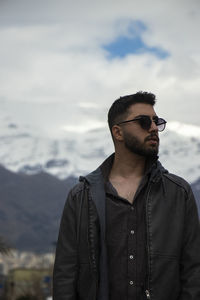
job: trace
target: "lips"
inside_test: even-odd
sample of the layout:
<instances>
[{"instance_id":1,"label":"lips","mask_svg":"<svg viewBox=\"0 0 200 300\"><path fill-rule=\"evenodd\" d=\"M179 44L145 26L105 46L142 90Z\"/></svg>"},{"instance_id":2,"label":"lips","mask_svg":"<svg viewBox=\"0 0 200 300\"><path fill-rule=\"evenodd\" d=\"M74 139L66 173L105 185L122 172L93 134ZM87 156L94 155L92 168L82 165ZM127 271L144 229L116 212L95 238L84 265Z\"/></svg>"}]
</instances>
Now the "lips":
<instances>
[{"instance_id":1,"label":"lips","mask_svg":"<svg viewBox=\"0 0 200 300\"><path fill-rule=\"evenodd\" d=\"M156 141L158 143L159 142L159 138L157 136L154 136L146 138L146 141L150 141L155 143Z\"/></svg>"},{"instance_id":2,"label":"lips","mask_svg":"<svg viewBox=\"0 0 200 300\"><path fill-rule=\"evenodd\" d=\"M158 144L158 141L156 140L151 140L153 139L147 141L150 142L152 144Z\"/></svg>"},{"instance_id":3,"label":"lips","mask_svg":"<svg viewBox=\"0 0 200 300\"><path fill-rule=\"evenodd\" d=\"M158 139L150 139L147 141L158 142Z\"/></svg>"}]
</instances>

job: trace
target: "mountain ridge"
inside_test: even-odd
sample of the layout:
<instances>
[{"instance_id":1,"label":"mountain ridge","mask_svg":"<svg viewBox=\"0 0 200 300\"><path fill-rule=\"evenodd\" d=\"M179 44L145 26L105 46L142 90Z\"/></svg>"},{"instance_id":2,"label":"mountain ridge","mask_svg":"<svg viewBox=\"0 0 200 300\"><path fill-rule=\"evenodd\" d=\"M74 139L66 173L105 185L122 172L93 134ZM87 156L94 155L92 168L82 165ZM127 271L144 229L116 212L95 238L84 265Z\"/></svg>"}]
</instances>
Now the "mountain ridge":
<instances>
[{"instance_id":1,"label":"mountain ridge","mask_svg":"<svg viewBox=\"0 0 200 300\"><path fill-rule=\"evenodd\" d=\"M43 171L63 179L69 176L78 176L87 174L94 169L108 156L114 151L113 143L108 130L104 127L89 130L83 133L75 133L66 131L63 135L55 138L49 137L41 133L40 135L36 134L36 130L32 130L31 128L21 127L14 123L8 123L0 134L0 163L10 170L15 172L19 172L27 174L35 174ZM159 158L164 167L184 178L191 183L198 179L200 172L200 128L193 125L186 125L175 122L167 123L168 129L160 134L160 145Z\"/></svg>"}]
</instances>

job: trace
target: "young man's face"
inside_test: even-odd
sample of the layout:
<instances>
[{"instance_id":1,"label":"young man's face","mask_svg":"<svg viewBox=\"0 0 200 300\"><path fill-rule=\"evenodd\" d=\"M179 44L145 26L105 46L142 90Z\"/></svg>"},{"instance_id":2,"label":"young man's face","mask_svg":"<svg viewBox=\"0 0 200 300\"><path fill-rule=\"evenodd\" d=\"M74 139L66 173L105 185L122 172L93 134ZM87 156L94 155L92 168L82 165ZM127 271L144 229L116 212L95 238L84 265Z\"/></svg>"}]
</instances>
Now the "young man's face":
<instances>
[{"instance_id":1,"label":"young man's face","mask_svg":"<svg viewBox=\"0 0 200 300\"><path fill-rule=\"evenodd\" d=\"M148 129L143 129L141 126L139 121L133 121L135 122L130 122L119 125L122 131L123 139L124 144L127 149L136 154L147 157L153 157L157 156L159 148L159 144L158 129L154 122L151 123L151 127ZM142 103L138 103L133 105L129 108L129 113L124 121L133 119L142 116L149 116L152 120L156 115L156 114L152 105Z\"/></svg>"}]
</instances>

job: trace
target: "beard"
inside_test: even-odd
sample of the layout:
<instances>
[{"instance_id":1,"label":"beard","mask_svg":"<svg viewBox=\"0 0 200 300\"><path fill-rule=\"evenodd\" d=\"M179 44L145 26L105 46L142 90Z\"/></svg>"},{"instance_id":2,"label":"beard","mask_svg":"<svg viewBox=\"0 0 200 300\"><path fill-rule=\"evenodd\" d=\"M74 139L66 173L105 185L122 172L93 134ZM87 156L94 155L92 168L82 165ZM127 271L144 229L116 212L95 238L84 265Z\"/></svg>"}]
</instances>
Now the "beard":
<instances>
[{"instance_id":1,"label":"beard","mask_svg":"<svg viewBox=\"0 0 200 300\"><path fill-rule=\"evenodd\" d=\"M159 139L157 135L156 134L152 134L144 139L144 142L141 142L138 138L134 136L124 132L124 141L125 147L131 151L132 153L148 158L156 158L158 154L159 149ZM147 144L147 141L151 139L156 137L158 139L158 143L150 145L151 144Z\"/></svg>"}]
</instances>

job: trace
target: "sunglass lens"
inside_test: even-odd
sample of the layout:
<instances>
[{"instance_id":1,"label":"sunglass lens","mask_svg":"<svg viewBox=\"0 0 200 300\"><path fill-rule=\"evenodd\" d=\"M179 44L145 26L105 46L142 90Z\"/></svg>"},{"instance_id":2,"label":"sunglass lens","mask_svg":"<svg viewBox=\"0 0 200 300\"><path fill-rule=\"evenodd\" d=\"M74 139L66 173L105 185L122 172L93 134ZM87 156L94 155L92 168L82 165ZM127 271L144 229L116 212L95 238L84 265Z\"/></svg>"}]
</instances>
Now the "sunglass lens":
<instances>
[{"instance_id":1,"label":"sunglass lens","mask_svg":"<svg viewBox=\"0 0 200 300\"><path fill-rule=\"evenodd\" d=\"M160 132L164 130L166 125L166 121L164 119L160 118L158 118L156 122L155 120L155 122L158 128L158 132L159 130Z\"/></svg>"},{"instance_id":2,"label":"sunglass lens","mask_svg":"<svg viewBox=\"0 0 200 300\"><path fill-rule=\"evenodd\" d=\"M143 116L139 121L142 128L146 130L150 130L149 129L151 126L151 118L147 116Z\"/></svg>"}]
</instances>

